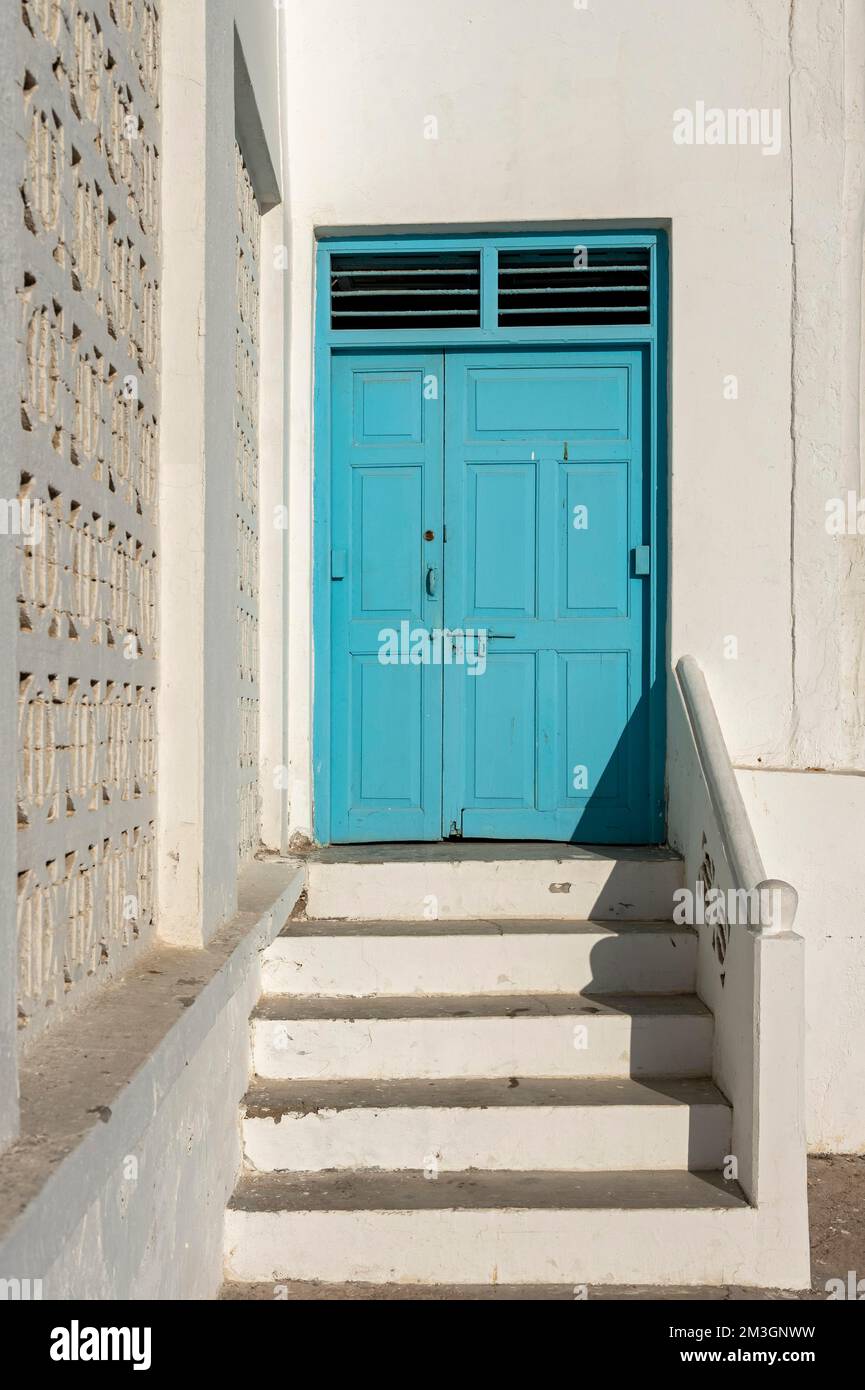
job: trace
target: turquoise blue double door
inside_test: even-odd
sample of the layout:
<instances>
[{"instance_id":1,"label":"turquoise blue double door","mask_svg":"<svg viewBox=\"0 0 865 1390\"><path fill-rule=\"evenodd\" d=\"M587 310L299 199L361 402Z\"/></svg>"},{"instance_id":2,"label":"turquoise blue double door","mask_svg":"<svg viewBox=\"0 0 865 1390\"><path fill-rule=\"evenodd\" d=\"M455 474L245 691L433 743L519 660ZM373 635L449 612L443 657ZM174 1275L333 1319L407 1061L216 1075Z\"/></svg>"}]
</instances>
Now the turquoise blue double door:
<instances>
[{"instance_id":1,"label":"turquoise blue double door","mask_svg":"<svg viewBox=\"0 0 865 1390\"><path fill-rule=\"evenodd\" d=\"M330 791L333 841L413 841L458 837L643 844L659 838L648 701L652 576L643 358L637 349L477 351L367 353L335 356L332 375Z\"/></svg>"}]
</instances>

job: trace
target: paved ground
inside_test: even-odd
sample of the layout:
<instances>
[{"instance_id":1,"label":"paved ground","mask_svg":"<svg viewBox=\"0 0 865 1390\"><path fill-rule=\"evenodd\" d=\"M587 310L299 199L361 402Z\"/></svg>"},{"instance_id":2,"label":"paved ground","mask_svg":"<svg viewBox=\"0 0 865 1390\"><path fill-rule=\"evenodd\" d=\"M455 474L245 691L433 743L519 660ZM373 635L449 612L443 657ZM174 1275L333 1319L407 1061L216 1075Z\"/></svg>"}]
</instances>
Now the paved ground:
<instances>
[{"instance_id":1,"label":"paved ground","mask_svg":"<svg viewBox=\"0 0 865 1390\"><path fill-rule=\"evenodd\" d=\"M764 1290L740 1287L696 1288L629 1286L589 1289L589 1298L612 1300L648 1299L657 1300L810 1300L826 1298L826 1281L835 1277L847 1281L848 1271L856 1271L859 1279L865 1279L865 1157L833 1157L809 1159L809 1195L812 1260L812 1287L810 1291ZM574 1300L573 1286L552 1288L491 1286L453 1287L330 1285L301 1283L225 1285L220 1298L231 1300L407 1300Z\"/></svg>"}]
</instances>

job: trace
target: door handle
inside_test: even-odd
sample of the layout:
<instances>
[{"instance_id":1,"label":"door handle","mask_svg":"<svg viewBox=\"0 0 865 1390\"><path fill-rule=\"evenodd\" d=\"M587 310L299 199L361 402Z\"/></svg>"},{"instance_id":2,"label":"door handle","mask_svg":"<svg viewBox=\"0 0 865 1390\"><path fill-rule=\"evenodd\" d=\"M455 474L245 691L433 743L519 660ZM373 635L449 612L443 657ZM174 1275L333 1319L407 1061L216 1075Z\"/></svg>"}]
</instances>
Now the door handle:
<instances>
[{"instance_id":1,"label":"door handle","mask_svg":"<svg viewBox=\"0 0 865 1390\"><path fill-rule=\"evenodd\" d=\"M438 568L430 566L427 570L426 577L426 592L431 597L435 597L437 593L438 581Z\"/></svg>"}]
</instances>

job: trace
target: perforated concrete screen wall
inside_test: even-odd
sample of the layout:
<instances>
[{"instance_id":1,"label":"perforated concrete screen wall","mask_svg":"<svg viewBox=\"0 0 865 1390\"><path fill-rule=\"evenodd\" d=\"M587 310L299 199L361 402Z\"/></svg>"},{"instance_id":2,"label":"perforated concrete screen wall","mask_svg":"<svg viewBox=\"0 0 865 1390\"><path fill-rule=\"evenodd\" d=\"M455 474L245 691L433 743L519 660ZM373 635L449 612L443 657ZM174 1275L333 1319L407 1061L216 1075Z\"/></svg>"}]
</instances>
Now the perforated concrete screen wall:
<instances>
[{"instance_id":1,"label":"perforated concrete screen wall","mask_svg":"<svg viewBox=\"0 0 865 1390\"><path fill-rule=\"evenodd\" d=\"M237 224L236 229L237 264L235 329L236 375L235 432L238 579L237 610L239 735L238 766L238 853L241 860L249 858L259 844L260 815L258 781L259 719L260 708L258 603L259 575L259 455L258 451L260 212L239 144L235 146Z\"/></svg>"},{"instance_id":2,"label":"perforated concrete screen wall","mask_svg":"<svg viewBox=\"0 0 865 1390\"><path fill-rule=\"evenodd\" d=\"M21 214L26 230L20 305L20 500L22 508L19 596L18 905L21 1018L31 1029L94 978L119 967L153 931L153 847L156 781L155 726L157 517L156 492L159 415L159 52L159 15L149 0L94 0L86 9L49 0L26 0L22 7L24 67L19 109Z\"/></svg>"}]
</instances>

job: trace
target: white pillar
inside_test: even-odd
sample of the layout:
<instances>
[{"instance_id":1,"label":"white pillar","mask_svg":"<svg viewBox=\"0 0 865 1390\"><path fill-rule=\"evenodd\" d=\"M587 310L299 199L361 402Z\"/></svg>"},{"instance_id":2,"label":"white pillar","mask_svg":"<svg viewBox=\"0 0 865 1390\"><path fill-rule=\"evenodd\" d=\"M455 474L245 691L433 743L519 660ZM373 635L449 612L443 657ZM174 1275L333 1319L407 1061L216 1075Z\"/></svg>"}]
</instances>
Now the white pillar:
<instances>
[{"instance_id":1,"label":"white pillar","mask_svg":"<svg viewBox=\"0 0 865 1390\"><path fill-rule=\"evenodd\" d=\"M175 0L163 14L163 362L160 491L161 565L161 670L159 704L159 919L161 937L188 946L202 945L236 910L237 836L236 770L238 717L235 695L235 620L236 540L234 514L234 177L233 26L224 0Z\"/></svg>"}]
</instances>

